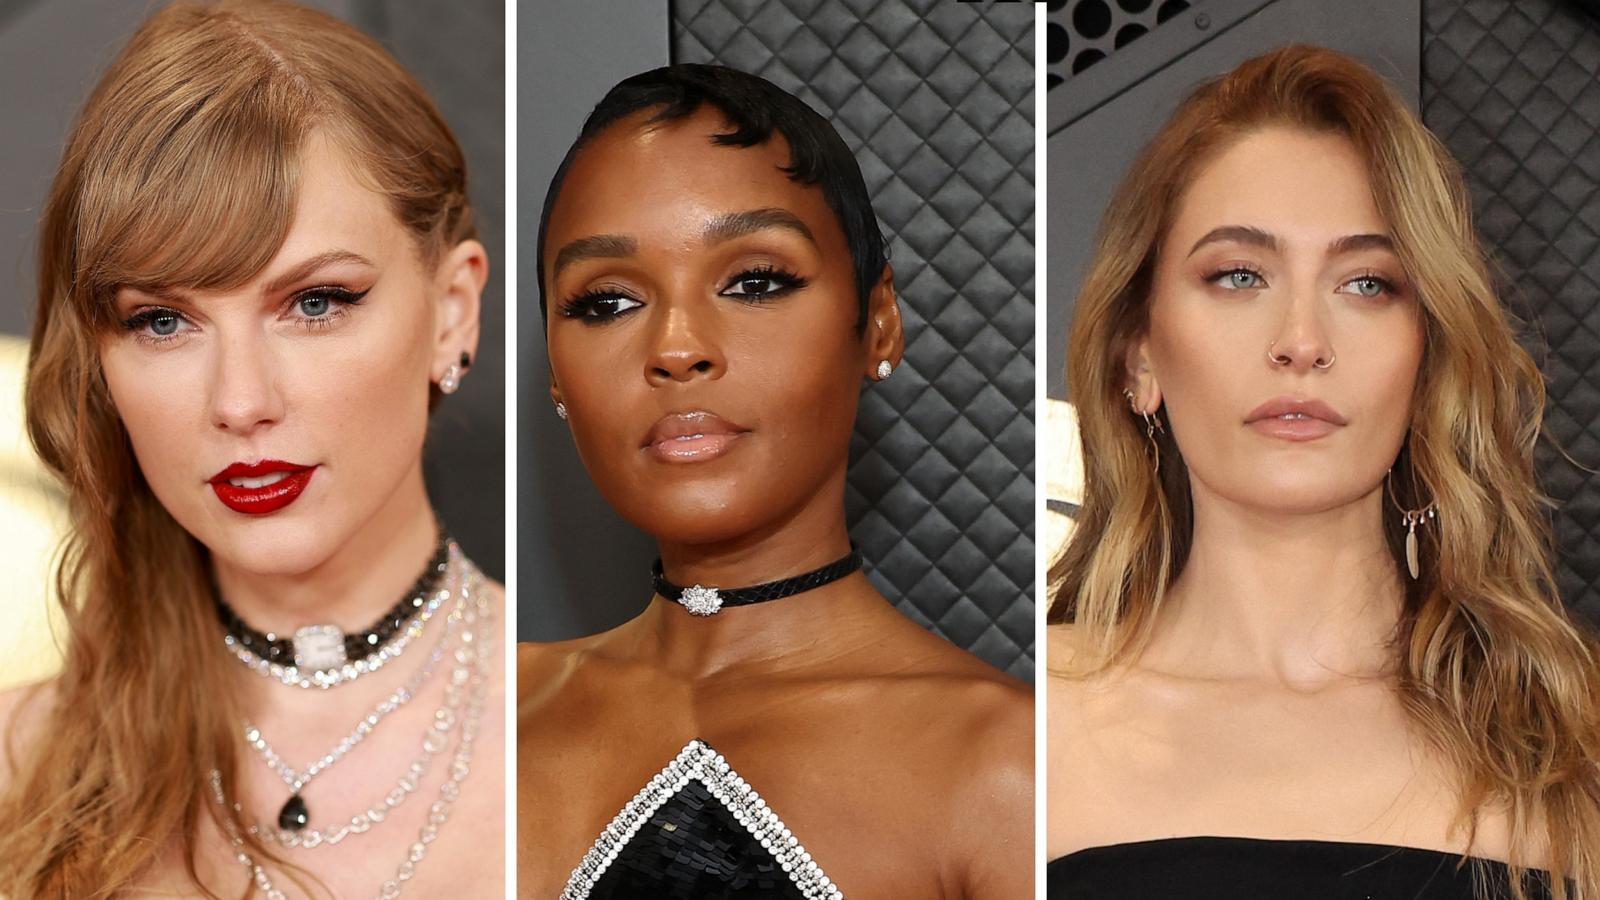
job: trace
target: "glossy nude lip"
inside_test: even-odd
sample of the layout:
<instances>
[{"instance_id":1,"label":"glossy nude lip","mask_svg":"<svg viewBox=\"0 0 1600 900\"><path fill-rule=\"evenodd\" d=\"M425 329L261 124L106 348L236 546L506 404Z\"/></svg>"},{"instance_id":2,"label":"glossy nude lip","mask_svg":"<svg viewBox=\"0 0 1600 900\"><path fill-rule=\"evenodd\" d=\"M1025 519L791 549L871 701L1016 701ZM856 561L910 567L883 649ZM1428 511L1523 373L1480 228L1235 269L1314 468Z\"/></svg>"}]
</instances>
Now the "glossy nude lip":
<instances>
[{"instance_id":1,"label":"glossy nude lip","mask_svg":"<svg viewBox=\"0 0 1600 900\"><path fill-rule=\"evenodd\" d=\"M1259 406L1246 417L1245 424L1264 435L1294 442L1313 441L1327 436L1348 423L1347 419L1329 405L1319 400L1277 397Z\"/></svg>"},{"instance_id":2,"label":"glossy nude lip","mask_svg":"<svg viewBox=\"0 0 1600 900\"><path fill-rule=\"evenodd\" d=\"M668 414L657 421L645 438L642 448L658 461L673 463L699 462L717 458L726 452L750 430L708 411L696 410L688 412Z\"/></svg>"},{"instance_id":3,"label":"glossy nude lip","mask_svg":"<svg viewBox=\"0 0 1600 900\"><path fill-rule=\"evenodd\" d=\"M266 515L279 511L296 500L305 489L317 468L279 460L263 460L253 463L235 462L207 480L219 500L231 510L248 515ZM267 484L234 484L235 480L254 480L273 479Z\"/></svg>"}]
</instances>

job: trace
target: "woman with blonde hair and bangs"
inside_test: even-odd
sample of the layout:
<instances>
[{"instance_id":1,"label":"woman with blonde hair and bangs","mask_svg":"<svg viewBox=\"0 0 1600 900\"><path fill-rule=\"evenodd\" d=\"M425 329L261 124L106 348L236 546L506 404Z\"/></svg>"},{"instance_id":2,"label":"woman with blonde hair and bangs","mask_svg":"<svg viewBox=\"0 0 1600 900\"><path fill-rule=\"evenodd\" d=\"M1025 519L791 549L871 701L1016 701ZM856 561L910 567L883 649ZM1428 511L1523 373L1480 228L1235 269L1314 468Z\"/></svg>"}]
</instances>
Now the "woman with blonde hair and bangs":
<instances>
[{"instance_id":1,"label":"woman with blonde hair and bangs","mask_svg":"<svg viewBox=\"0 0 1600 900\"><path fill-rule=\"evenodd\" d=\"M425 490L421 462L430 409L459 386L477 349L479 305L489 266L474 227L461 148L419 84L370 38L329 16L283 2L168 5L148 18L96 86L69 137L43 216L26 404L28 431L42 459L66 485L72 524L56 577L67 624L64 669L49 682L0 696L0 896L84 898L147 892L207 896L502 896L503 747L500 588L486 579L441 528Z\"/></svg>"},{"instance_id":2,"label":"woman with blonde hair and bangs","mask_svg":"<svg viewBox=\"0 0 1600 900\"><path fill-rule=\"evenodd\" d=\"M1547 526L1531 459L1544 408L1544 383L1494 291L1457 164L1380 77L1345 55L1300 44L1252 59L1189 95L1136 161L1107 210L1071 326L1068 377L1081 428L1086 490L1071 540L1050 569L1048 831L1050 896L1081 898L1600 898L1600 670L1594 636L1566 612L1554 589Z\"/></svg>"}]
</instances>

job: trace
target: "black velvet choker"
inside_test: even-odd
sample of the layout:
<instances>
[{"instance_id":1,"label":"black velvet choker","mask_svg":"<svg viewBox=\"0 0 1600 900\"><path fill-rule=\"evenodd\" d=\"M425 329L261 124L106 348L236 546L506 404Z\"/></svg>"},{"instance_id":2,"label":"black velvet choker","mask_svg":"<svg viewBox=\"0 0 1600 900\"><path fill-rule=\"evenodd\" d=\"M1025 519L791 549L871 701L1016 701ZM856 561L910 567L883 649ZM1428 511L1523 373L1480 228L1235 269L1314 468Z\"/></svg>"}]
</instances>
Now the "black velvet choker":
<instances>
[{"instance_id":1,"label":"black velvet choker","mask_svg":"<svg viewBox=\"0 0 1600 900\"><path fill-rule=\"evenodd\" d=\"M711 616L724 607L750 605L779 599L814 589L840 579L860 569L864 563L859 550L852 542L850 554L817 569L796 576L742 588L718 588L696 584L688 587L677 586L666 579L660 558L652 566L653 585L656 593L681 605L693 615Z\"/></svg>"}]
</instances>

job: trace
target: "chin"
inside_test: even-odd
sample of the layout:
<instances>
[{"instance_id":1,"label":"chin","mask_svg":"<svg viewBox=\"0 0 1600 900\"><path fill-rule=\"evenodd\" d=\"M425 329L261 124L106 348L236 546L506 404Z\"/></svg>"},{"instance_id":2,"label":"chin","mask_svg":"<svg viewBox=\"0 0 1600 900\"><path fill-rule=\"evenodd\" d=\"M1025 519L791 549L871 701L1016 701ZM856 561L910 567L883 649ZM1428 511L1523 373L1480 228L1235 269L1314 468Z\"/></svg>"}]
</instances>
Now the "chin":
<instances>
[{"instance_id":1,"label":"chin","mask_svg":"<svg viewBox=\"0 0 1600 900\"><path fill-rule=\"evenodd\" d=\"M707 490L705 485L696 485L692 489L642 492L619 509L625 518L660 541L687 544L712 544L732 540L748 534L760 526L763 517L756 512L774 508L773 504L747 492Z\"/></svg>"},{"instance_id":2,"label":"chin","mask_svg":"<svg viewBox=\"0 0 1600 900\"><path fill-rule=\"evenodd\" d=\"M220 515L208 516L200 528L185 527L210 553L214 560L248 573L266 577L293 577L311 571L326 561L342 542L335 534L341 530L324 516L284 515L288 510L261 517L248 517L222 509Z\"/></svg>"}]
</instances>

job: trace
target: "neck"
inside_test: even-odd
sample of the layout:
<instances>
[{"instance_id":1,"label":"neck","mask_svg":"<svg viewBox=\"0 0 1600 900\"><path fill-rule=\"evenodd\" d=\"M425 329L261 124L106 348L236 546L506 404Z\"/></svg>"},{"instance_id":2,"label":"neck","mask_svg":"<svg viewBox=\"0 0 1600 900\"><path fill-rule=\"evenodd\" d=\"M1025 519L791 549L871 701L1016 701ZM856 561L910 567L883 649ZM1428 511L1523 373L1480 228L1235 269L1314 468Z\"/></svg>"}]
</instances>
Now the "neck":
<instances>
[{"instance_id":1,"label":"neck","mask_svg":"<svg viewBox=\"0 0 1600 900\"><path fill-rule=\"evenodd\" d=\"M419 464L369 521L355 531L351 538L310 569L290 574L265 574L253 572L218 557L212 557L216 580L223 597L241 618L256 630L286 635L307 624L335 624L348 633L363 631L393 606L418 577L436 547L438 527L423 486Z\"/></svg>"},{"instance_id":2,"label":"neck","mask_svg":"<svg viewBox=\"0 0 1600 900\"><path fill-rule=\"evenodd\" d=\"M1310 514L1272 513L1236 504L1208 491L1197 479L1194 483L1194 540L1185 566L1169 590L1168 601L1146 660L1156 667L1200 673L1206 677L1260 679L1306 689L1353 677L1380 677L1392 670L1392 639L1404 594L1382 529L1383 500L1381 487L1347 504Z\"/></svg>"},{"instance_id":3,"label":"neck","mask_svg":"<svg viewBox=\"0 0 1600 900\"><path fill-rule=\"evenodd\" d=\"M862 573L857 572L823 586L774 601L724 609L709 617L694 616L675 602L656 596L638 621L643 649L658 657L668 669L690 675L706 675L749 663L796 668L843 652L871 636L868 623L889 607ZM804 574L839 559L851 551L841 500L825 509L819 504L760 530L725 541L697 544L660 542L664 576L675 584L740 588Z\"/></svg>"}]
</instances>

